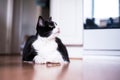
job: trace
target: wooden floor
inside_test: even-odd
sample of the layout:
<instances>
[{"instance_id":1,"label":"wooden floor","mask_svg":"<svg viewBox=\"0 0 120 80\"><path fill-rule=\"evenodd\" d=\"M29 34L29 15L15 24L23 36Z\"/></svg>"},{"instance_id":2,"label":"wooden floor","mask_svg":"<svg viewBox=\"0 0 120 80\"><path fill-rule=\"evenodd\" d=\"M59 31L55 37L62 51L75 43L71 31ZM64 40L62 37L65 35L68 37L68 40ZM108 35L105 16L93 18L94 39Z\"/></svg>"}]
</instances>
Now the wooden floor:
<instances>
[{"instance_id":1,"label":"wooden floor","mask_svg":"<svg viewBox=\"0 0 120 80\"><path fill-rule=\"evenodd\" d=\"M120 80L120 58L116 57L115 58L97 57L83 57L83 60L71 60L71 63L68 65L49 65L31 64L26 63L22 63L21 61L21 57L19 56L0 56L0 80Z\"/></svg>"}]
</instances>

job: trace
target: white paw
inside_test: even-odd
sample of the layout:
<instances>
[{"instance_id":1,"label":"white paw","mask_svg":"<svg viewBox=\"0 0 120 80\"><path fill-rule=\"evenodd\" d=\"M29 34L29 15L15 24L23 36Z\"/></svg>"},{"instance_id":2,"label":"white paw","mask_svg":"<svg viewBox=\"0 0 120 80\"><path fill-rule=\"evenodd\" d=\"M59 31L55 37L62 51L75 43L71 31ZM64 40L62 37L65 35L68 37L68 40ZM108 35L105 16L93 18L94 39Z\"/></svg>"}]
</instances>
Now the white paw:
<instances>
[{"instance_id":1,"label":"white paw","mask_svg":"<svg viewBox=\"0 0 120 80\"><path fill-rule=\"evenodd\" d=\"M60 63L63 62L63 59L58 57L53 57L55 56L51 57L49 56L48 58L47 56L46 62L56 63Z\"/></svg>"},{"instance_id":2,"label":"white paw","mask_svg":"<svg viewBox=\"0 0 120 80\"><path fill-rule=\"evenodd\" d=\"M34 60L35 63L43 64L46 63L45 59L38 55L39 56L35 56L33 60Z\"/></svg>"}]
</instances>

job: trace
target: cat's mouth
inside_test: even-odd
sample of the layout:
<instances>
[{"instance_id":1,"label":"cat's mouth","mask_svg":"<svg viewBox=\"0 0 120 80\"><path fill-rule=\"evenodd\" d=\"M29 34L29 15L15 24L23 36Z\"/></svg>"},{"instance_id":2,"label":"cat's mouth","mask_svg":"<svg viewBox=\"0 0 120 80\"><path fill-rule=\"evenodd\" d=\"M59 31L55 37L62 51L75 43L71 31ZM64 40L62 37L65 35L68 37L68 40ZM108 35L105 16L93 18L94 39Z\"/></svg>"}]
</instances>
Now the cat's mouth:
<instances>
[{"instance_id":1,"label":"cat's mouth","mask_svg":"<svg viewBox=\"0 0 120 80\"><path fill-rule=\"evenodd\" d=\"M55 34L59 34L60 32L60 31L59 29L56 33L55 31Z\"/></svg>"},{"instance_id":2,"label":"cat's mouth","mask_svg":"<svg viewBox=\"0 0 120 80\"><path fill-rule=\"evenodd\" d=\"M55 34L59 34L60 32L60 28L56 28L53 32Z\"/></svg>"}]
</instances>

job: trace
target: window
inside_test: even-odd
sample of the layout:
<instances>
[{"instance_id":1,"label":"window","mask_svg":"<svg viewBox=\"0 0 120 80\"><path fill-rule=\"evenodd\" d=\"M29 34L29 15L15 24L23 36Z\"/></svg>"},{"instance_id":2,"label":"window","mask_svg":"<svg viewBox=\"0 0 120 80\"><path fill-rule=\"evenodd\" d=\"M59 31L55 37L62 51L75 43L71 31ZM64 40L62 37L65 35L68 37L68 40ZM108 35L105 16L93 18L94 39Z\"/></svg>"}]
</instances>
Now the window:
<instances>
[{"instance_id":1,"label":"window","mask_svg":"<svg viewBox=\"0 0 120 80\"><path fill-rule=\"evenodd\" d=\"M84 0L84 28L87 29L101 29L105 28L103 29L116 28L120 28L120 14L119 7L120 3L119 2L120 0Z\"/></svg>"}]
</instances>

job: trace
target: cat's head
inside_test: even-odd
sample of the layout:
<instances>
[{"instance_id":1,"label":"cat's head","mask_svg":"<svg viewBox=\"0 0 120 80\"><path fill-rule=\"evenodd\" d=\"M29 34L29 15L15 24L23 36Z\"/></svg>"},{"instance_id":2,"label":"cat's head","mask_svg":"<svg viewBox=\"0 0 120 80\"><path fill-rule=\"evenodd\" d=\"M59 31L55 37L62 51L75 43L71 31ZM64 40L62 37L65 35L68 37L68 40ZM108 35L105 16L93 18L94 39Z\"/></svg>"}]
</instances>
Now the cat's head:
<instances>
[{"instance_id":1,"label":"cat's head","mask_svg":"<svg viewBox=\"0 0 120 80\"><path fill-rule=\"evenodd\" d=\"M57 36L60 32L60 29L56 27L56 23L52 21L51 16L48 20L44 20L43 17L39 16L36 29L37 31L37 35L41 36L39 37L49 38L53 38Z\"/></svg>"}]
</instances>

